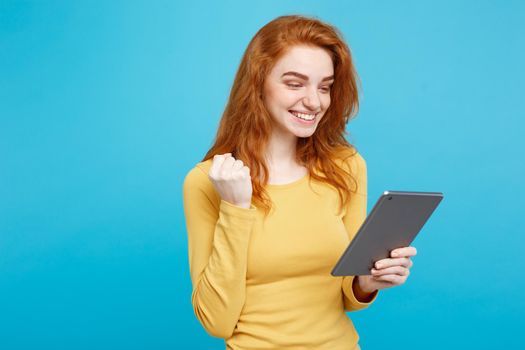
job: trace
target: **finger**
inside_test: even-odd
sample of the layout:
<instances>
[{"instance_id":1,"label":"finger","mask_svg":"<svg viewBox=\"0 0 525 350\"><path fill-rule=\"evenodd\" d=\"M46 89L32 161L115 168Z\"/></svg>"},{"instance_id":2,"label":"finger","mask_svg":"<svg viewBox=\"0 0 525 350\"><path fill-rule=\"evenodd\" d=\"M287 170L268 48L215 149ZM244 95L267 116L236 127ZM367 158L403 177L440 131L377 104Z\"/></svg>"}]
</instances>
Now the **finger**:
<instances>
[{"instance_id":1,"label":"finger","mask_svg":"<svg viewBox=\"0 0 525 350\"><path fill-rule=\"evenodd\" d=\"M236 172L241 169L242 169L244 165L242 161L243 160L236 160L233 165L232 167L232 171Z\"/></svg>"},{"instance_id":2,"label":"finger","mask_svg":"<svg viewBox=\"0 0 525 350\"><path fill-rule=\"evenodd\" d=\"M390 258L386 258L388 259L383 259L376 262L374 265L376 269L383 269L389 267L396 266L400 266L409 267L410 265L410 259L408 258L395 258L397 259Z\"/></svg>"},{"instance_id":3,"label":"finger","mask_svg":"<svg viewBox=\"0 0 525 350\"><path fill-rule=\"evenodd\" d=\"M209 171L209 172L210 175L214 175L218 173L219 169L221 169L222 165L225 160L227 156L218 154L213 157L212 165Z\"/></svg>"},{"instance_id":4,"label":"finger","mask_svg":"<svg viewBox=\"0 0 525 350\"><path fill-rule=\"evenodd\" d=\"M388 287L390 286L394 286L391 282L381 279L381 276L372 276L372 279L377 282L380 283L384 283L388 285Z\"/></svg>"},{"instance_id":5,"label":"finger","mask_svg":"<svg viewBox=\"0 0 525 350\"><path fill-rule=\"evenodd\" d=\"M225 159L220 170L219 170L221 177L226 178L224 179L229 179L230 176L232 172L232 168L235 162L235 160L234 158L230 156Z\"/></svg>"},{"instance_id":6,"label":"finger","mask_svg":"<svg viewBox=\"0 0 525 350\"><path fill-rule=\"evenodd\" d=\"M410 246L408 247L403 247L395 249L391 251L391 257L411 257L416 255L417 253L417 251L415 247Z\"/></svg>"},{"instance_id":7,"label":"finger","mask_svg":"<svg viewBox=\"0 0 525 350\"><path fill-rule=\"evenodd\" d=\"M389 275L385 275L376 277L374 278L378 281L384 282L388 282L397 285L403 284L406 280L406 276L401 276L394 274L387 274Z\"/></svg>"},{"instance_id":8,"label":"finger","mask_svg":"<svg viewBox=\"0 0 525 350\"><path fill-rule=\"evenodd\" d=\"M376 269L372 269L371 272L373 276L379 276L391 274L396 274L402 276L408 276L410 273L408 268L400 266L393 266L395 267L391 267L383 269L378 270Z\"/></svg>"},{"instance_id":9,"label":"finger","mask_svg":"<svg viewBox=\"0 0 525 350\"><path fill-rule=\"evenodd\" d=\"M245 180L246 179L250 178L251 181L250 168L246 166L242 166L244 167L241 170L241 171L244 175Z\"/></svg>"},{"instance_id":10,"label":"finger","mask_svg":"<svg viewBox=\"0 0 525 350\"><path fill-rule=\"evenodd\" d=\"M396 285L391 282L380 279L380 277L374 277L373 280L377 283L382 283L387 285L379 289L381 289L390 287L394 287Z\"/></svg>"}]
</instances>

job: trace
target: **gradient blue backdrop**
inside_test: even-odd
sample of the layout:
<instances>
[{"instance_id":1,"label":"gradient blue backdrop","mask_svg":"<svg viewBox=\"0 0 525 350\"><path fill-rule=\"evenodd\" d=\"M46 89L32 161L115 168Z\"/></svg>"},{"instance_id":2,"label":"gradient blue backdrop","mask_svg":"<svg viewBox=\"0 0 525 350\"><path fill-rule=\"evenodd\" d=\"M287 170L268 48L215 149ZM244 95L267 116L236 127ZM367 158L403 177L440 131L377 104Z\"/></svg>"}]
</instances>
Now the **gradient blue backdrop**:
<instances>
[{"instance_id":1,"label":"gradient blue backdrop","mask_svg":"<svg viewBox=\"0 0 525 350\"><path fill-rule=\"evenodd\" d=\"M224 349L222 340L208 336L193 314L181 190L183 177L209 149L242 53L256 30L275 17L286 14L314 15L340 28L351 47L362 82L362 106L358 117L348 125L351 138L367 161L369 173L369 210L383 190L443 191L446 198L414 243L419 250L408 284L382 292L372 308L352 314L364 349L465 349L520 348L524 343L519 324L524 315L523 233L522 200L525 196L523 146L525 124L523 120L525 7L521 1L276 1L255 3L242 1L203 2L147 1L0 1L0 349Z\"/></svg>"}]
</instances>

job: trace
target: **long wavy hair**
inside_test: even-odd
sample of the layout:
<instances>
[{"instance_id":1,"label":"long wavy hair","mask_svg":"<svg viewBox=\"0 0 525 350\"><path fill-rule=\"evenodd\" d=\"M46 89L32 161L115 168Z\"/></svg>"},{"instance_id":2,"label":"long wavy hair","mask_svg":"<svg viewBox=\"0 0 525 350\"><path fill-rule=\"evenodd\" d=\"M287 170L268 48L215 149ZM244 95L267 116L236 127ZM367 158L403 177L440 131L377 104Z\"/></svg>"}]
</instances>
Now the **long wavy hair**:
<instances>
[{"instance_id":1,"label":"long wavy hair","mask_svg":"<svg viewBox=\"0 0 525 350\"><path fill-rule=\"evenodd\" d=\"M266 216L272 207L271 200L264 188L268 181L269 173L264 154L272 129L272 119L263 102L263 87L267 76L277 61L294 45L308 45L324 49L330 54L334 67L334 82L330 93L331 103L313 135L306 138L298 138L296 150L296 161L309 169L310 178L332 185L338 192L340 200L340 210L347 204L351 194L357 192L357 180L334 160L341 158L342 153L347 158L358 152L346 139L346 124L356 115L358 108L358 78L352 60L350 51L338 29L315 18L310 18L298 15L290 15L276 18L261 28L251 40L244 53L234 80L226 107L221 118L214 143L205 156L202 161L206 161L215 155L231 152L234 158L242 160L245 165L249 167L253 185L252 201L255 206L263 210ZM351 152L341 152L342 148Z\"/></svg>"}]
</instances>

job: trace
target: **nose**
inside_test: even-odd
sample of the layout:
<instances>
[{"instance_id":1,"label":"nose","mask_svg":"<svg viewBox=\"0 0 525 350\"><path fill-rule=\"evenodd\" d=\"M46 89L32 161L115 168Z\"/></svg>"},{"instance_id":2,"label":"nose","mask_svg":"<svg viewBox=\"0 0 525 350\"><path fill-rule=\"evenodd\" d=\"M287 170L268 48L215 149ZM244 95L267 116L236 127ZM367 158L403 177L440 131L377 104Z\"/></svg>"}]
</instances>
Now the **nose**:
<instances>
[{"instance_id":1,"label":"nose","mask_svg":"<svg viewBox=\"0 0 525 350\"><path fill-rule=\"evenodd\" d=\"M315 88L310 88L306 90L306 95L303 99L304 106L311 110L316 111L320 110L321 102L318 93L317 89L314 87Z\"/></svg>"}]
</instances>

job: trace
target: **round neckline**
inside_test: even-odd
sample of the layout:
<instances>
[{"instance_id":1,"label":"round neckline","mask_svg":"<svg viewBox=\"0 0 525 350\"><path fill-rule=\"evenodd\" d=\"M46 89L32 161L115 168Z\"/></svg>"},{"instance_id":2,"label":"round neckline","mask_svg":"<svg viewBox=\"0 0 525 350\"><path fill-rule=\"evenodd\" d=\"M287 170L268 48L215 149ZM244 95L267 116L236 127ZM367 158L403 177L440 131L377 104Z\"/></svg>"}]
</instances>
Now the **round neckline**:
<instances>
[{"instance_id":1,"label":"round neckline","mask_svg":"<svg viewBox=\"0 0 525 350\"><path fill-rule=\"evenodd\" d=\"M309 176L309 173L307 173L307 174L300 178L291 182L283 184L266 184L267 187L273 189L285 189L296 186L300 184L306 180Z\"/></svg>"}]
</instances>

